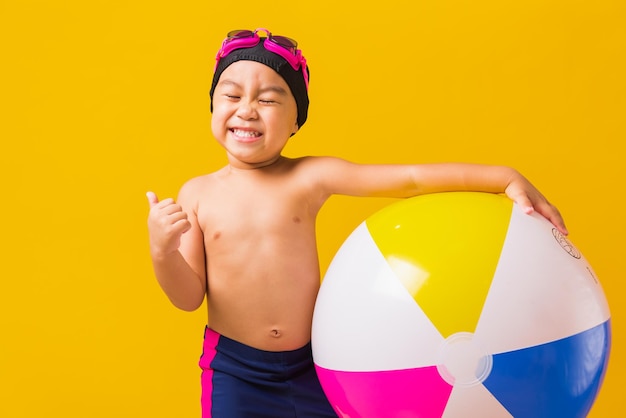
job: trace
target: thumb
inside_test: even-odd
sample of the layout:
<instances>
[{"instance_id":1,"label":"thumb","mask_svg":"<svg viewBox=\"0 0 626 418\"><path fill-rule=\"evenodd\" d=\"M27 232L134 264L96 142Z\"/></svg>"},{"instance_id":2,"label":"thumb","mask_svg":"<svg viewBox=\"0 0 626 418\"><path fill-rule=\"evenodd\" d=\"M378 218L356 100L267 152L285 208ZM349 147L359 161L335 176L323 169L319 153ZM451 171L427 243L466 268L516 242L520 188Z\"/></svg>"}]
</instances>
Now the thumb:
<instances>
[{"instance_id":1,"label":"thumb","mask_svg":"<svg viewBox=\"0 0 626 418\"><path fill-rule=\"evenodd\" d=\"M151 208L155 206L159 201L159 200L155 193L151 191L148 191L146 194L150 207Z\"/></svg>"}]
</instances>

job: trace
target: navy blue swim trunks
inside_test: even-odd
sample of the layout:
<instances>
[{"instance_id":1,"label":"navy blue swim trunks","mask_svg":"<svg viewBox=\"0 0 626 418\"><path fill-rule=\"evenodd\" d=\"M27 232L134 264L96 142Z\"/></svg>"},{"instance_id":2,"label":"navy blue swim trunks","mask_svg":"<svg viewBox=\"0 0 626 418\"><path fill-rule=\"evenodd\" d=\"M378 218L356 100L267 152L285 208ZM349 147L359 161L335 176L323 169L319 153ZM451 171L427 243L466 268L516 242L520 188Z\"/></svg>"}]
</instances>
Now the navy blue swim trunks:
<instances>
[{"instance_id":1,"label":"navy blue swim trunks","mask_svg":"<svg viewBox=\"0 0 626 418\"><path fill-rule=\"evenodd\" d=\"M223 336L206 326L204 338L203 351L199 364L202 370L202 418L338 418L324 394L314 368L310 343L299 349L291 351L276 352L259 350Z\"/></svg>"}]
</instances>

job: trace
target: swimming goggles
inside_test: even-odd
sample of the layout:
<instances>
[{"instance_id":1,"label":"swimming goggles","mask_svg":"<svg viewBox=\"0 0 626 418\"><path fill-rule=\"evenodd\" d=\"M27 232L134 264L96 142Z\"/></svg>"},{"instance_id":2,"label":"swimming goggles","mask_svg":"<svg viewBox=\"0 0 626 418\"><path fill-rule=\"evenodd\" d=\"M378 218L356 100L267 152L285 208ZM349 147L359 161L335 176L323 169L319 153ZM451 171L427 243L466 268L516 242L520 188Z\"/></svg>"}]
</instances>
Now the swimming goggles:
<instances>
[{"instance_id":1,"label":"swimming goggles","mask_svg":"<svg viewBox=\"0 0 626 418\"><path fill-rule=\"evenodd\" d=\"M280 56L286 60L296 72L302 69L305 85L308 91L308 73L306 67L306 59L302 54L301 50L297 49L297 42L290 38L282 36L273 36L268 29L258 28L253 31L249 30L235 30L228 32L227 37L223 42L221 47L216 56L216 69L221 58L225 57L233 51L239 49L255 47L260 41L258 31L264 31L267 35L264 45L265 49Z\"/></svg>"}]
</instances>

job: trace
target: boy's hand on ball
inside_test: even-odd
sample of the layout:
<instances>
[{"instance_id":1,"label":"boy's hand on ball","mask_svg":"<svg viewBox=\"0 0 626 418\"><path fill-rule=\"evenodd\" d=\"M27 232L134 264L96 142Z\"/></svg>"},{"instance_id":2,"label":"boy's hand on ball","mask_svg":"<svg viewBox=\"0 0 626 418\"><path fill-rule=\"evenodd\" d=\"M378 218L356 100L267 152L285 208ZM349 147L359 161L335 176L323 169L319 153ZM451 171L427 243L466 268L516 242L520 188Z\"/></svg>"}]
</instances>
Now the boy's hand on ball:
<instances>
[{"instance_id":1,"label":"boy's hand on ball","mask_svg":"<svg viewBox=\"0 0 626 418\"><path fill-rule=\"evenodd\" d=\"M516 176L509 182L509 184L505 190L506 195L522 208L525 213L529 214L535 211L550 221L562 234L567 235L568 231L566 227L563 219L558 209L553 205L524 177L520 174L516 172Z\"/></svg>"},{"instance_id":2,"label":"boy's hand on ball","mask_svg":"<svg viewBox=\"0 0 626 418\"><path fill-rule=\"evenodd\" d=\"M147 196L150 207L148 219L148 226L150 237L150 246L153 253L162 255L166 255L177 250L180 244L181 235L189 230L191 225L187 218L187 214L183 210L174 200L170 198L160 201L154 192L148 192Z\"/></svg>"}]
</instances>

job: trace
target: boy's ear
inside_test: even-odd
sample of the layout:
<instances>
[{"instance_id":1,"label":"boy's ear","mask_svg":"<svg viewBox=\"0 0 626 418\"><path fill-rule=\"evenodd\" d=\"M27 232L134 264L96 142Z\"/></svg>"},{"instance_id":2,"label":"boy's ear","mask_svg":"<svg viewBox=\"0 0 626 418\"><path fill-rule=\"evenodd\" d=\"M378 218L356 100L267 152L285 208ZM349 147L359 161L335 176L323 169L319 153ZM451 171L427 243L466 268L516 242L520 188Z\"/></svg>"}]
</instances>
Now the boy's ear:
<instances>
[{"instance_id":1,"label":"boy's ear","mask_svg":"<svg viewBox=\"0 0 626 418\"><path fill-rule=\"evenodd\" d=\"M292 136L296 134L299 129L299 127L296 121L294 124L294 129L292 133Z\"/></svg>"}]
</instances>

